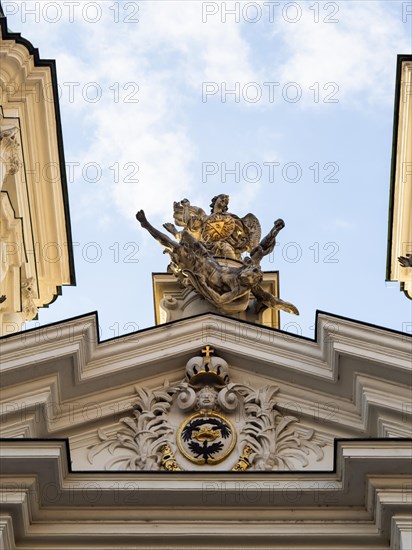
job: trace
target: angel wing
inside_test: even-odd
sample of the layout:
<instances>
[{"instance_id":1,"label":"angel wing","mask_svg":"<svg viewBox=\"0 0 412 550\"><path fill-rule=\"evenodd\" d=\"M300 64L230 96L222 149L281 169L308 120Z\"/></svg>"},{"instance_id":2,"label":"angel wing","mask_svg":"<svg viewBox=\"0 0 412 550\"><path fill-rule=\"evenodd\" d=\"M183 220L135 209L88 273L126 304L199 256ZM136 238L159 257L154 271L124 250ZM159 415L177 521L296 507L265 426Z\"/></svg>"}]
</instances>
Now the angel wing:
<instances>
[{"instance_id":1,"label":"angel wing","mask_svg":"<svg viewBox=\"0 0 412 550\"><path fill-rule=\"evenodd\" d=\"M255 215L251 213L247 213L241 220L243 224L246 228L249 234L249 241L247 249L248 253L253 249L259 244L261 237L261 226L259 221Z\"/></svg>"},{"instance_id":2,"label":"angel wing","mask_svg":"<svg viewBox=\"0 0 412 550\"><path fill-rule=\"evenodd\" d=\"M174 202L173 207L173 213L174 221L177 226L187 228L190 230L192 227L192 222L196 219L203 221L207 217L205 211L199 207L191 206L189 199L184 199L178 202Z\"/></svg>"}]
</instances>

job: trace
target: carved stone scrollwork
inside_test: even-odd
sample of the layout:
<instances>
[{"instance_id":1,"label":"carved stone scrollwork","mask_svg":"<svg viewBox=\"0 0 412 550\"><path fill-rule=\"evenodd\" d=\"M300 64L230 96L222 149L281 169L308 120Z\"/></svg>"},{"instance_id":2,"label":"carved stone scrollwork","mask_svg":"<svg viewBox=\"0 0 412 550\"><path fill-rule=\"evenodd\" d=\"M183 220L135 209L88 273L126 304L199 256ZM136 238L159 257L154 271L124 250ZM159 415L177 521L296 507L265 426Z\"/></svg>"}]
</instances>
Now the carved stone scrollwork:
<instances>
[{"instance_id":1,"label":"carved stone scrollwork","mask_svg":"<svg viewBox=\"0 0 412 550\"><path fill-rule=\"evenodd\" d=\"M169 310L174 311L172 310L178 309L177 308L179 304L175 297L168 295L166 295L164 299L161 302L161 306L166 309Z\"/></svg>"},{"instance_id":2,"label":"carved stone scrollwork","mask_svg":"<svg viewBox=\"0 0 412 550\"><path fill-rule=\"evenodd\" d=\"M275 396L279 388L271 386L257 390L242 384L228 384L228 390L243 398L243 403L245 418L245 423L241 431L241 438L246 448L251 449L248 453L248 458L254 469L259 470L295 469L296 460L304 468L308 463L307 455L313 452L318 460L323 459L323 451L319 445L311 441L314 434L314 430L309 430L303 435L293 429L292 425L299 422L298 418L283 415L276 407L276 401Z\"/></svg>"},{"instance_id":3,"label":"carved stone scrollwork","mask_svg":"<svg viewBox=\"0 0 412 550\"><path fill-rule=\"evenodd\" d=\"M176 401L177 405L179 409L185 412L189 411L193 409L196 403L196 393L194 389L187 384L182 384L182 387L177 396Z\"/></svg>"},{"instance_id":4,"label":"carved stone scrollwork","mask_svg":"<svg viewBox=\"0 0 412 550\"><path fill-rule=\"evenodd\" d=\"M98 431L100 442L90 449L88 457L91 463L95 456L105 450L116 456L106 464L106 469L117 467L128 470L158 470L179 471L185 469L181 464L182 458L197 467L211 467L228 459L237 448L238 458L236 462L231 457L228 468L236 471L253 470L291 470L308 466L308 455L314 455L317 461L323 458L322 447L313 441L314 431L295 428L299 418L284 415L277 406L276 395L280 389L272 385L257 389L248 384L233 383L229 381L229 367L224 360L214 355L214 351L209 345L202 349L203 356L194 357L186 363L186 380L171 386L166 381L162 389L139 389L132 416L121 419L122 426L114 435Z\"/></svg>"},{"instance_id":5,"label":"carved stone scrollwork","mask_svg":"<svg viewBox=\"0 0 412 550\"><path fill-rule=\"evenodd\" d=\"M19 170L21 165L19 158L19 147L20 147L18 139L19 132L18 128L12 128L0 131L0 139L1 155L2 159L6 164L6 174L3 175L3 177L8 174L12 175L16 174Z\"/></svg>"},{"instance_id":6,"label":"carved stone scrollwork","mask_svg":"<svg viewBox=\"0 0 412 550\"><path fill-rule=\"evenodd\" d=\"M219 404L224 410L229 411L234 411L238 408L239 402L239 398L236 392L226 387L219 392L218 399Z\"/></svg>"},{"instance_id":7,"label":"carved stone scrollwork","mask_svg":"<svg viewBox=\"0 0 412 550\"><path fill-rule=\"evenodd\" d=\"M38 308L33 300L37 297L36 285L36 281L34 277L31 277L22 282L22 310L27 321L33 320L37 316L38 312Z\"/></svg>"},{"instance_id":8,"label":"carved stone scrollwork","mask_svg":"<svg viewBox=\"0 0 412 550\"><path fill-rule=\"evenodd\" d=\"M166 381L163 387L156 390L138 389L138 397L135 404L132 417L125 417L120 420L123 427L112 436L99 429L98 435L101 442L91 448L88 454L88 458L91 463L96 455L106 449L112 454L119 450L127 453L118 455L106 464L106 469L113 469L116 465L126 470L159 470L162 466L165 445L172 451L174 445L172 437L173 429L169 423L168 414L174 395L181 385L171 386Z\"/></svg>"}]
</instances>

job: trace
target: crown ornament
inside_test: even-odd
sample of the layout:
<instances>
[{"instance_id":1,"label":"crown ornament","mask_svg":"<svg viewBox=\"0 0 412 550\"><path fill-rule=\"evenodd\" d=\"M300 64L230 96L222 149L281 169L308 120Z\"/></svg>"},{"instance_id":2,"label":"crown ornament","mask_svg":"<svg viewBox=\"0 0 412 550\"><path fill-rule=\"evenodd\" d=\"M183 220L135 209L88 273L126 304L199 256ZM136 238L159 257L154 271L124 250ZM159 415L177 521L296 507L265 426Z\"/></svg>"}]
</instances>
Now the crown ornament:
<instances>
[{"instance_id":1,"label":"crown ornament","mask_svg":"<svg viewBox=\"0 0 412 550\"><path fill-rule=\"evenodd\" d=\"M193 386L205 385L218 386L226 385L229 381L229 368L227 362L223 359L214 355L215 351L210 345L206 345L201 351L202 355L191 358L186 364L185 375L186 381Z\"/></svg>"}]
</instances>

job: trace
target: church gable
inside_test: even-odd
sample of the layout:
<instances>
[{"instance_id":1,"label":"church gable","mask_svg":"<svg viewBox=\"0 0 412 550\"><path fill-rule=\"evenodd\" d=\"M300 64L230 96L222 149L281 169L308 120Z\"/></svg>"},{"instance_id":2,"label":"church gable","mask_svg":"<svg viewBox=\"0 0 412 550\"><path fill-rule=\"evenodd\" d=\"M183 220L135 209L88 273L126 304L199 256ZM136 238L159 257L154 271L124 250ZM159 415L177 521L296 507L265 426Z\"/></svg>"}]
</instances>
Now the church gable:
<instances>
[{"instance_id":1,"label":"church gable","mask_svg":"<svg viewBox=\"0 0 412 550\"><path fill-rule=\"evenodd\" d=\"M95 337L96 321L94 315L27 333L32 352L25 360L20 353L27 343L19 335L4 339L3 437L69 438L73 470L201 470L290 470L295 471L334 470L334 440L340 438L409 437L406 420L409 416L407 378L408 344L400 334L323 314L318 315L317 341L311 341L261 327L258 334L255 326L222 316L209 314L153 328L121 339L99 343Z\"/></svg>"}]
</instances>

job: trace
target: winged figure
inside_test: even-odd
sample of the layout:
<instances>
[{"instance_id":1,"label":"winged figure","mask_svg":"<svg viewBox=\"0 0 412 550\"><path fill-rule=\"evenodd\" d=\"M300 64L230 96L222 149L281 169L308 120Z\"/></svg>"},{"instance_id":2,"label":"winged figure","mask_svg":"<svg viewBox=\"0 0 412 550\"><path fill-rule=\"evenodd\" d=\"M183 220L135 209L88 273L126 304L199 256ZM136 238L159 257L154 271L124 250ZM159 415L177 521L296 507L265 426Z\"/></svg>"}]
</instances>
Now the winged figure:
<instances>
[{"instance_id":1,"label":"winged figure","mask_svg":"<svg viewBox=\"0 0 412 550\"><path fill-rule=\"evenodd\" d=\"M165 228L175 236L175 240L158 230L150 224L142 210L137 213L136 217L142 226L163 246L171 259L170 268L182 285L191 287L224 314L234 314L245 311L249 306L251 293L255 298L255 311L258 313L266 308L280 309L298 315L298 310L293 304L286 302L264 290L262 286L263 276L260 266L261 259L272 251L276 242L276 236L285 225L282 219L276 221L271 231L260 241L261 226L254 214L248 214L243 218L227 213L228 195L218 195L212 199L211 207L212 213L208 216L200 209L191 205L187 199L175 204L175 222L184 228L180 233L173 224L165 224ZM237 260L231 265L221 261L220 256ZM250 255L242 258L241 254L245 251L249 251Z\"/></svg>"},{"instance_id":2,"label":"winged figure","mask_svg":"<svg viewBox=\"0 0 412 550\"><path fill-rule=\"evenodd\" d=\"M209 216L201 208L191 205L189 199L184 199L179 202L174 202L173 213L175 225L169 222L163 225L177 240L181 239L181 234L175 226L181 227L202 243L213 256L241 260L243 252L249 252L259 244L261 233L261 226L255 215L250 213L241 218L234 214L228 212L229 195L221 194L212 198L210 206L211 212Z\"/></svg>"}]
</instances>

